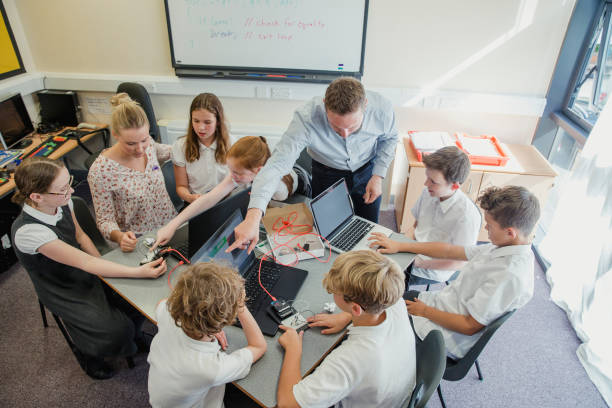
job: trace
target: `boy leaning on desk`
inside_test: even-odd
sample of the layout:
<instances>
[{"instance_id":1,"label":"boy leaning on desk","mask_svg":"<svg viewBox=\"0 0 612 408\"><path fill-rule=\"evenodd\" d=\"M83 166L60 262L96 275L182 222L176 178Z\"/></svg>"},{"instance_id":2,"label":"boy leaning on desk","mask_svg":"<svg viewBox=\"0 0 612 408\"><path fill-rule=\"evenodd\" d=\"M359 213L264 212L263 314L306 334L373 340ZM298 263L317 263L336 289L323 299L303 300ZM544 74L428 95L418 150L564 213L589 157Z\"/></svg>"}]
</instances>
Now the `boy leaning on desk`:
<instances>
[{"instance_id":1,"label":"boy leaning on desk","mask_svg":"<svg viewBox=\"0 0 612 408\"><path fill-rule=\"evenodd\" d=\"M421 242L399 243L377 233L372 234L372 246L377 246L380 253L410 252L425 255L435 258L468 261L461 271L458 278L438 292L422 292L410 291L405 294L407 308L412 320L417 342L425 338L430 331L436 329L442 331L448 354L457 358L462 358L476 342L482 329L507 312L524 306L533 295L534 277L534 259L530 244L530 235L540 216L540 207L537 198L525 188L516 186L490 187L479 197L478 203L485 212L485 218L490 244L464 247L441 242Z\"/></svg>"},{"instance_id":2,"label":"boy leaning on desk","mask_svg":"<svg viewBox=\"0 0 612 408\"><path fill-rule=\"evenodd\" d=\"M319 314L309 318L310 326L325 327L324 334L338 332L350 323L347 338L325 358L313 373L301 380L300 362L302 350L302 331L299 335L294 329L280 326L285 331L278 341L286 351L279 379L277 395L278 407L323 407L338 406L355 408L360 407L398 407L415 386L416 368L415 342L402 297L405 288L403 271L395 262L373 251L365 250L348 252L338 256L331 268L324 278L323 285L333 296L336 304L343 312L333 315Z\"/></svg>"},{"instance_id":3,"label":"boy leaning on desk","mask_svg":"<svg viewBox=\"0 0 612 408\"><path fill-rule=\"evenodd\" d=\"M265 354L267 344L259 327L245 305L244 279L232 268L210 262L193 264L181 275L169 298L160 301L155 312L159 330L152 342L148 359L150 365L148 384L150 402L153 407L223 407L225 384L245 377L249 372L252 364ZM238 317L247 341L247 346L228 354L220 351L228 346L222 328L231 324Z\"/></svg>"}]
</instances>

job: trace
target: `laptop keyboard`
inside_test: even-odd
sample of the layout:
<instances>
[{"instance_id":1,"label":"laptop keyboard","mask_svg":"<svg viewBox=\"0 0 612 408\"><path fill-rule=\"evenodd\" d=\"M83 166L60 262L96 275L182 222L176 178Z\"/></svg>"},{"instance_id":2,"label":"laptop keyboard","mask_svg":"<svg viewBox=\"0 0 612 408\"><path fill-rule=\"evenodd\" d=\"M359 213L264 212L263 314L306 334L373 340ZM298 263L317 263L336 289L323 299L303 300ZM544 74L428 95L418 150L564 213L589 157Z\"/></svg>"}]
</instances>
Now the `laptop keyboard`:
<instances>
[{"instance_id":1,"label":"laptop keyboard","mask_svg":"<svg viewBox=\"0 0 612 408\"><path fill-rule=\"evenodd\" d=\"M344 251L350 251L368 232L374 228L374 224L365 221L357 218L354 218L344 230L330 241L331 245Z\"/></svg>"},{"instance_id":2,"label":"laptop keyboard","mask_svg":"<svg viewBox=\"0 0 612 408\"><path fill-rule=\"evenodd\" d=\"M247 277L245 279L245 289L247 298L246 303L247 308L252 314L256 313L258 309L257 307L263 297L268 297L268 296L259 284L258 275L259 261L257 261L250 270ZM272 289L281 276L281 271L275 263L264 261L261 267L261 284L269 291Z\"/></svg>"}]
</instances>

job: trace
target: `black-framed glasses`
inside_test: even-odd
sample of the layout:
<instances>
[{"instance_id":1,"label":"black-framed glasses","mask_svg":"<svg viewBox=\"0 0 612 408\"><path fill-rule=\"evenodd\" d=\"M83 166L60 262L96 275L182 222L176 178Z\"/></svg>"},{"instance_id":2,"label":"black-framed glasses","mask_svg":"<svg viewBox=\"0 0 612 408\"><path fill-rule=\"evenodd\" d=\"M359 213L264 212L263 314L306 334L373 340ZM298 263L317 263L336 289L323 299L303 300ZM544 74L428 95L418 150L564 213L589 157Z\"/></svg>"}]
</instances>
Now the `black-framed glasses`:
<instances>
[{"instance_id":1,"label":"black-framed glasses","mask_svg":"<svg viewBox=\"0 0 612 408\"><path fill-rule=\"evenodd\" d=\"M47 192L47 194L57 195L64 196L64 198L67 198L70 193L70 189L71 189L74 178L73 174L72 176L71 174L67 187L66 187L64 192L59 193L53 192Z\"/></svg>"}]
</instances>

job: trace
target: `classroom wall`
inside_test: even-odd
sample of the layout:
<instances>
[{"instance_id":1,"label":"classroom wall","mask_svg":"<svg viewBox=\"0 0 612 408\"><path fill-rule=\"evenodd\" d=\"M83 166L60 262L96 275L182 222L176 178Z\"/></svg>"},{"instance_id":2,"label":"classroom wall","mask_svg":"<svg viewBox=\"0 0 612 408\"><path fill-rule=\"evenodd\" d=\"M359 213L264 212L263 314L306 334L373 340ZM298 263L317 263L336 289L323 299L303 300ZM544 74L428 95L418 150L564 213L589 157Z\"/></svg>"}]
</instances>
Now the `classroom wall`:
<instances>
[{"instance_id":1,"label":"classroom wall","mask_svg":"<svg viewBox=\"0 0 612 408\"><path fill-rule=\"evenodd\" d=\"M421 129L493 134L508 142L529 143L533 135L560 46L576 0L480 0L424 2L397 0L371 0L370 4L363 81L366 87L380 91L394 101L400 130ZM158 118L184 118L191 98L203 90L220 94L231 122L284 127L290 120L293 110L311 95L320 94L325 87L318 85L291 85L292 95L289 101L255 98L255 87L262 84L246 81L229 85L225 81L176 79L172 70L163 1L159 0L86 0L54 0L53 7L43 6L36 0L4 0L16 9L32 59L32 66L45 77L45 85L70 86L74 89L110 91L116 87L114 80L143 80L153 84L150 89ZM105 121L106 115L86 106L87 120ZM107 96L111 94L81 92L82 101L89 96Z\"/></svg>"}]
</instances>

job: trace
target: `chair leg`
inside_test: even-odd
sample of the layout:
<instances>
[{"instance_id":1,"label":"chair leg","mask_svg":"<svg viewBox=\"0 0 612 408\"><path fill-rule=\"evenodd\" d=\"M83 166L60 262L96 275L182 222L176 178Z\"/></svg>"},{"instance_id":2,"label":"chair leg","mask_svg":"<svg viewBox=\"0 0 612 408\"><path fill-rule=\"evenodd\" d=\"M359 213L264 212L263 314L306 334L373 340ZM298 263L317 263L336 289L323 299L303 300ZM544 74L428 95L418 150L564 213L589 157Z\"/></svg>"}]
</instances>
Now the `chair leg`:
<instances>
[{"instance_id":1,"label":"chair leg","mask_svg":"<svg viewBox=\"0 0 612 408\"><path fill-rule=\"evenodd\" d=\"M437 390L439 398L442 408L446 408L446 405L442 394L441 387L442 386L438 385Z\"/></svg>"},{"instance_id":2,"label":"chair leg","mask_svg":"<svg viewBox=\"0 0 612 408\"><path fill-rule=\"evenodd\" d=\"M132 356L127 356L129 357L126 357L127 364L129 369L133 369L135 367L135 363Z\"/></svg>"},{"instance_id":3,"label":"chair leg","mask_svg":"<svg viewBox=\"0 0 612 408\"><path fill-rule=\"evenodd\" d=\"M48 323L47 321L45 309L42 303L39 299L39 304L42 318L43 322L43 325L46 329L48 327Z\"/></svg>"},{"instance_id":4,"label":"chair leg","mask_svg":"<svg viewBox=\"0 0 612 408\"><path fill-rule=\"evenodd\" d=\"M477 371L479 380L482 381L483 381L483 378L479 364L477 360L475 360L475 364Z\"/></svg>"}]
</instances>

